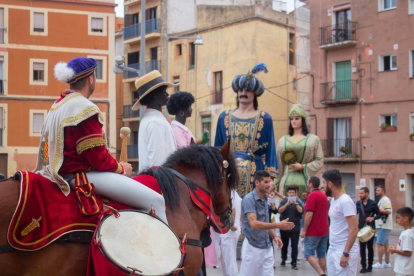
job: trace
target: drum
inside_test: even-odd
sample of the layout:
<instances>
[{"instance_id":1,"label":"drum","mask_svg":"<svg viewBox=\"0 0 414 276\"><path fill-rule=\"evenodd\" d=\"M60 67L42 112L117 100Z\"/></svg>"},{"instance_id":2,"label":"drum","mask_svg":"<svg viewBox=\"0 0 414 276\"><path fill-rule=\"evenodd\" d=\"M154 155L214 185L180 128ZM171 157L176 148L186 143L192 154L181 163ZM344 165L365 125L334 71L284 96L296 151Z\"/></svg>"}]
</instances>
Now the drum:
<instances>
[{"instance_id":1,"label":"drum","mask_svg":"<svg viewBox=\"0 0 414 276\"><path fill-rule=\"evenodd\" d=\"M364 243L368 241L375 235L375 231L371 226L367 225L365 226L359 230L357 236L360 242Z\"/></svg>"},{"instance_id":2,"label":"drum","mask_svg":"<svg viewBox=\"0 0 414 276\"><path fill-rule=\"evenodd\" d=\"M184 254L180 249L181 241L172 230L171 228L158 218L146 213L139 211L119 211L120 216L110 215L104 217L99 225L95 236L100 245L99 247L103 255L120 269L128 274L132 273L137 275L148 276L157 276L175 274L182 268L184 260Z\"/></svg>"}]
</instances>

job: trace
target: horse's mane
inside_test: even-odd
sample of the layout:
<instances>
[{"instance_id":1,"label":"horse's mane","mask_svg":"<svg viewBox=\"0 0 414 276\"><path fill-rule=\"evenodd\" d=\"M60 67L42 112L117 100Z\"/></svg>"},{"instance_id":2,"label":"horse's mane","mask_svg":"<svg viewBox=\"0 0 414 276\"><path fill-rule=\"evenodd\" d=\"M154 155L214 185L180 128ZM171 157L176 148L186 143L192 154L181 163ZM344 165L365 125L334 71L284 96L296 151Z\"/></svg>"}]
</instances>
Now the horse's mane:
<instances>
[{"instance_id":1,"label":"horse's mane","mask_svg":"<svg viewBox=\"0 0 414 276\"><path fill-rule=\"evenodd\" d=\"M165 199L166 204L172 209L179 205L180 197L179 190L174 175L167 168L172 168L176 169L180 167L185 167L200 171L204 173L208 185L215 192L219 191L223 183L220 171L223 161L223 157L218 148L195 145L192 146L181 148L168 157L166 161L162 166L155 169L149 169L142 172L141 174L146 174L154 176L157 180ZM230 176L227 181L229 188L236 188L238 183L238 174L235 160L232 155L227 158L229 165L227 172Z\"/></svg>"}]
</instances>

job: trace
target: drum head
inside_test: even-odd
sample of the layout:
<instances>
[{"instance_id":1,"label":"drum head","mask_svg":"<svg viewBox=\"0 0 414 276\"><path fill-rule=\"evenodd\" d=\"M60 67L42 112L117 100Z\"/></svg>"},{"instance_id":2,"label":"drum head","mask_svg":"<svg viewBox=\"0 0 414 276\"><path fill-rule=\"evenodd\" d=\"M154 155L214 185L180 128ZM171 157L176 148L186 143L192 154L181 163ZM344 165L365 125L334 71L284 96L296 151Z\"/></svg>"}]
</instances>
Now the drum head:
<instances>
[{"instance_id":1,"label":"drum head","mask_svg":"<svg viewBox=\"0 0 414 276\"><path fill-rule=\"evenodd\" d=\"M127 267L132 267L140 270L139 275L147 275L151 276L160 275L167 275L180 266L183 257L179 249L180 241L173 231L165 224L160 220L149 215L138 211L121 211L118 219L113 215L105 217L101 222L96 237L100 237L101 249L107 258L124 271L131 272Z\"/></svg>"}]
</instances>

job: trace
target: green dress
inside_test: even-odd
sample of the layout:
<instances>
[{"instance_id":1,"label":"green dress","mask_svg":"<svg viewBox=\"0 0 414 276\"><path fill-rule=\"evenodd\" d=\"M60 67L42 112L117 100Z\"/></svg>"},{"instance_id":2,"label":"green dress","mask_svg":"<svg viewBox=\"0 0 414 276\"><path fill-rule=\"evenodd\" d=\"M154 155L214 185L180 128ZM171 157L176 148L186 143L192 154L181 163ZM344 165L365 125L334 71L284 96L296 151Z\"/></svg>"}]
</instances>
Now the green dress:
<instances>
[{"instance_id":1,"label":"green dress","mask_svg":"<svg viewBox=\"0 0 414 276\"><path fill-rule=\"evenodd\" d=\"M302 138L295 140L288 135L281 137L277 145L277 153L280 175L276 184L279 184L279 192L286 195L286 188L291 185L297 185L299 188L299 197L303 192L307 191L307 180L321 169L323 165L323 153L321 144L319 138L315 135L309 134ZM299 171L290 171L288 165L283 163L282 159L282 155L285 150L293 150L296 154L298 163L304 165L304 169Z\"/></svg>"}]
</instances>

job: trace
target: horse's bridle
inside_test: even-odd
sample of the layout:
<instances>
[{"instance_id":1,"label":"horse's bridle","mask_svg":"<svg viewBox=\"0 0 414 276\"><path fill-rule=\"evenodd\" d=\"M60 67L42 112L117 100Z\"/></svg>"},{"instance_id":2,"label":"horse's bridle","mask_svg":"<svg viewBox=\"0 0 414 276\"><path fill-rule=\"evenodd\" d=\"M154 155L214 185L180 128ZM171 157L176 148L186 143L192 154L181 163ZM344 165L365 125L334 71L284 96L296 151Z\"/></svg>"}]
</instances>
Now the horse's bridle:
<instances>
[{"instance_id":1,"label":"horse's bridle","mask_svg":"<svg viewBox=\"0 0 414 276\"><path fill-rule=\"evenodd\" d=\"M229 204L227 208L222 213L216 214L213 206L210 206L204 201L200 198L198 198L197 190L199 190L211 199L211 193L205 189L192 180L182 174L171 168L168 168L168 170L183 181L188 187L190 191L190 195L193 191L192 195L196 197L203 206L196 205L200 207L207 216L209 216L208 220L208 224L212 226L216 232L221 233L226 233L231 226L230 223L230 219L232 211L231 193L230 192ZM231 177L228 173L227 178ZM226 172L228 170L225 168ZM224 228L226 230L223 232ZM208 209L210 212L209 214Z\"/></svg>"}]
</instances>

